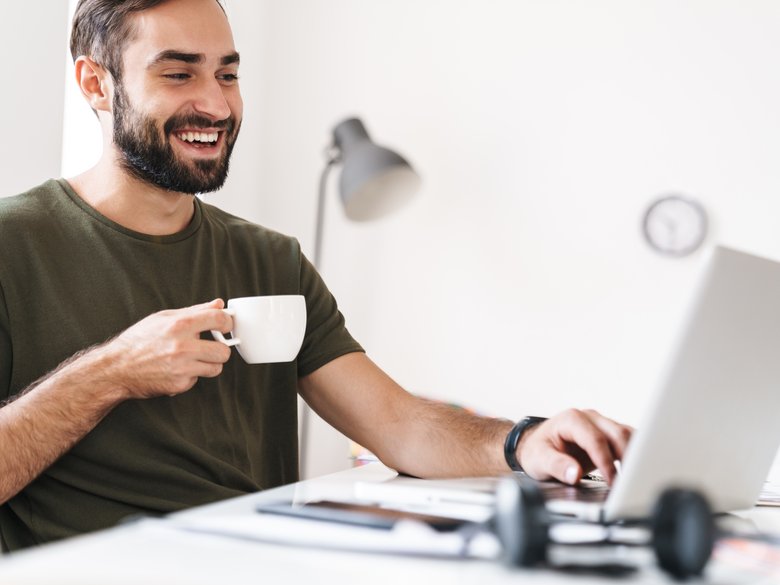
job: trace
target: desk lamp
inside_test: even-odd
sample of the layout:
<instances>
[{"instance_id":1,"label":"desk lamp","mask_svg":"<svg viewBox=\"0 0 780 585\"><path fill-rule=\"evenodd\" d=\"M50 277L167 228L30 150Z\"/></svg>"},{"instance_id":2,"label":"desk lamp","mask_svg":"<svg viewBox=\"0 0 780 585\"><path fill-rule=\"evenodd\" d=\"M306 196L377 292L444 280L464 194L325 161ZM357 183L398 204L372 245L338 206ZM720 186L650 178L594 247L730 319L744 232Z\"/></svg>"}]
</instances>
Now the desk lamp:
<instances>
[{"instance_id":1,"label":"desk lamp","mask_svg":"<svg viewBox=\"0 0 780 585\"><path fill-rule=\"evenodd\" d=\"M341 163L342 169L339 184L339 193L347 218L357 222L364 222L378 219L398 209L416 194L421 182L419 176L401 155L372 141L362 121L357 118L349 118L338 124L332 131L332 144L326 151L327 162L320 177L313 264L319 271L321 263L322 241L328 176L334 165ZM300 468L305 472L307 460L306 454L311 414L308 406L304 402L300 426Z\"/></svg>"}]
</instances>

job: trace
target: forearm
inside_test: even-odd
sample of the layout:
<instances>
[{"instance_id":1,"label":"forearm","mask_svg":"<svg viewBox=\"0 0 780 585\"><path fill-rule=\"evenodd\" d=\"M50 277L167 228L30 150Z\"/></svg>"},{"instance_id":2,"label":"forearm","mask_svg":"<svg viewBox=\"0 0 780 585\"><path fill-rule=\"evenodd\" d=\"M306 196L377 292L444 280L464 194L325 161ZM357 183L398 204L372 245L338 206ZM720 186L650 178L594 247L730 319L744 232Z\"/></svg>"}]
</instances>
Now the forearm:
<instances>
[{"instance_id":1,"label":"forearm","mask_svg":"<svg viewBox=\"0 0 780 585\"><path fill-rule=\"evenodd\" d=\"M383 463L401 472L425 478L507 474L510 470L504 454L504 443L514 423L506 420L480 417L447 405L415 397L404 390L360 352L337 358L299 381L299 391L310 406L336 428L377 455ZM598 468L610 482L616 474L614 460L621 459L630 439L632 430L591 410L569 409L523 432L516 447L515 456L525 472L537 479L556 479L572 484L578 481L583 472Z\"/></svg>"},{"instance_id":2,"label":"forearm","mask_svg":"<svg viewBox=\"0 0 780 585\"><path fill-rule=\"evenodd\" d=\"M76 355L0 409L0 504L10 499L94 428L118 403L130 399L145 399L160 396L174 396L187 391L202 377L215 377L221 373L223 365L230 357L230 348L218 342L200 339L200 332L212 330L227 332L232 329L232 319L223 311L224 303L220 298L210 302L181 309L160 311L145 318L106 343Z\"/></svg>"},{"instance_id":3,"label":"forearm","mask_svg":"<svg viewBox=\"0 0 780 585\"><path fill-rule=\"evenodd\" d=\"M414 404L409 404L408 411L414 413L413 417L400 419L396 430L392 433L393 439L384 442L385 447L377 454L384 463L403 473L425 478L478 476L495 475L510 471L503 454L504 439L514 423L507 420L478 416L452 406L419 398L412 397Z\"/></svg>"},{"instance_id":4,"label":"forearm","mask_svg":"<svg viewBox=\"0 0 780 585\"><path fill-rule=\"evenodd\" d=\"M413 396L404 390L361 352L340 357L299 381L299 391L309 405L333 426L377 455L383 463L401 472L421 477L444 477L494 475L509 471L503 453L504 439L514 423L509 421L478 416L451 406Z\"/></svg>"},{"instance_id":5,"label":"forearm","mask_svg":"<svg viewBox=\"0 0 780 585\"><path fill-rule=\"evenodd\" d=\"M93 429L124 397L119 387L111 381L111 357L104 347L98 347L68 360L50 374L21 393L19 397L0 408L0 503L4 503L15 495Z\"/></svg>"}]
</instances>

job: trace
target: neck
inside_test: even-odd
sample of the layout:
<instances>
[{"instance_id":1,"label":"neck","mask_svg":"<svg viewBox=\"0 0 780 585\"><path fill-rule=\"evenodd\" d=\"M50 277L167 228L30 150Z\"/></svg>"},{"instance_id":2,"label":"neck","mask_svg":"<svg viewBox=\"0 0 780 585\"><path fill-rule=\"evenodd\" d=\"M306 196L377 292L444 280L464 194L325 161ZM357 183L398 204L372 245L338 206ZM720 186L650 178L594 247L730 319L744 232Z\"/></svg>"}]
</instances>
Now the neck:
<instances>
[{"instance_id":1,"label":"neck","mask_svg":"<svg viewBox=\"0 0 780 585\"><path fill-rule=\"evenodd\" d=\"M143 181L128 173L119 163L115 155L106 152L96 166L82 174L67 180L79 196L104 216L128 229L144 234L160 236L174 234L184 229L192 219L195 207L192 195L168 191Z\"/></svg>"}]
</instances>

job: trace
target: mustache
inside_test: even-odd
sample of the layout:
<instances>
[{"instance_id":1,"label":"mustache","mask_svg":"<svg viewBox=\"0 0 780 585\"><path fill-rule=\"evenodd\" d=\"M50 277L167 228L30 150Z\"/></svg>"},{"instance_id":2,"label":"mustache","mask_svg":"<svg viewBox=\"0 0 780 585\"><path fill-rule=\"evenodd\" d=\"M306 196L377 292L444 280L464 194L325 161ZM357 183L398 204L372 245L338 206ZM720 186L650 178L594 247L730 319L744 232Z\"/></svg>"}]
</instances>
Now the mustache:
<instances>
[{"instance_id":1,"label":"mustache","mask_svg":"<svg viewBox=\"0 0 780 585\"><path fill-rule=\"evenodd\" d=\"M232 133L236 124L235 120L232 116L222 120L215 121L203 116L195 114L186 114L172 117L167 120L164 125L164 132L166 136L170 134L177 129L185 127L190 128L216 128L220 130L224 130L228 133Z\"/></svg>"}]
</instances>

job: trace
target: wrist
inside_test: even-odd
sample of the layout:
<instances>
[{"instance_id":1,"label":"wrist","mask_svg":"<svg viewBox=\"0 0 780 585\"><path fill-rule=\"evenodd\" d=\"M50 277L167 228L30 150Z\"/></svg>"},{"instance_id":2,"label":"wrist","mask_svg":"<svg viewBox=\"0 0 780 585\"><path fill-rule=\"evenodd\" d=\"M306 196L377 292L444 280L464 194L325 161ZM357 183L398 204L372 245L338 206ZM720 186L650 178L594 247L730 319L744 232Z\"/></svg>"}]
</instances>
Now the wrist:
<instances>
[{"instance_id":1,"label":"wrist","mask_svg":"<svg viewBox=\"0 0 780 585\"><path fill-rule=\"evenodd\" d=\"M507 465L514 471L522 472L523 468L520 464L518 456L518 448L524 436L533 428L547 420L545 417L526 416L514 425L507 435L504 444L504 455Z\"/></svg>"},{"instance_id":2,"label":"wrist","mask_svg":"<svg viewBox=\"0 0 780 585\"><path fill-rule=\"evenodd\" d=\"M91 395L96 405L109 409L130 398L129 394L121 383L120 373L117 369L117 356L113 354L108 344L103 344L89 348L77 353L60 366L60 375L63 380L71 379L74 386L79 386L85 395Z\"/></svg>"}]
</instances>

